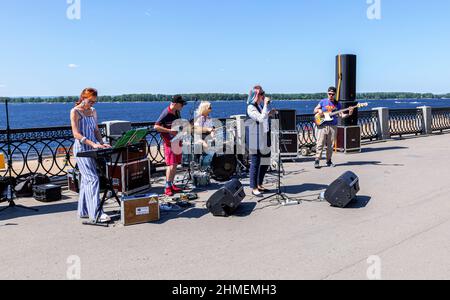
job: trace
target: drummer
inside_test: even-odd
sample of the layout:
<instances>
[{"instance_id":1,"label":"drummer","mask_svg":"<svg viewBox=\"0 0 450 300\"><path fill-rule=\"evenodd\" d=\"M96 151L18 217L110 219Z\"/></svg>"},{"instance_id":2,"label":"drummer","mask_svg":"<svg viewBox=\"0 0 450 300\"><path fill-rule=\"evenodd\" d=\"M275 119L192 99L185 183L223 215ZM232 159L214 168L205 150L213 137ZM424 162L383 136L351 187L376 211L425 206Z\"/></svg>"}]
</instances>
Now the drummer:
<instances>
[{"instance_id":1,"label":"drummer","mask_svg":"<svg viewBox=\"0 0 450 300\"><path fill-rule=\"evenodd\" d=\"M195 114L194 125L195 138L194 142L196 146L195 149L195 154L197 155L205 153L209 151L208 140L215 139L215 128L213 124L213 120L210 116L212 109L212 104L206 101L200 102L200 104Z\"/></svg>"}]
</instances>

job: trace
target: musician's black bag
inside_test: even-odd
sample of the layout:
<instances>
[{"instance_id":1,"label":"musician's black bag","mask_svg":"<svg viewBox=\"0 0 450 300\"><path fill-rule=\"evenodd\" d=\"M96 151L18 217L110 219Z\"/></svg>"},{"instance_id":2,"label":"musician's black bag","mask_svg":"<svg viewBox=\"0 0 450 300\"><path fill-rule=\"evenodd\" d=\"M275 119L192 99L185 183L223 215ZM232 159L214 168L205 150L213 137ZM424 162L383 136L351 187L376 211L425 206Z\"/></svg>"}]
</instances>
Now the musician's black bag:
<instances>
[{"instance_id":1,"label":"musician's black bag","mask_svg":"<svg viewBox=\"0 0 450 300\"><path fill-rule=\"evenodd\" d=\"M49 184L50 180L48 176L42 174L36 173L38 174L26 174L18 177L17 180L17 184L15 188L16 196L19 197L32 197L33 195L33 187L36 186L40 185Z\"/></svg>"}]
</instances>

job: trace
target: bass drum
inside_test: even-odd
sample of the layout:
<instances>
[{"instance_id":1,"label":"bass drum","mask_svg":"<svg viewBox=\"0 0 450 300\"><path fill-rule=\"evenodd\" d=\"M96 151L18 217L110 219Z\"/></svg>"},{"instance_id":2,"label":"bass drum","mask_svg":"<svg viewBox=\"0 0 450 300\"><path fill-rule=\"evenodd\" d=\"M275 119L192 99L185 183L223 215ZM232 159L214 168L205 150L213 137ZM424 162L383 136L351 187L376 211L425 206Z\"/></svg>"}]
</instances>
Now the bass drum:
<instances>
[{"instance_id":1,"label":"bass drum","mask_svg":"<svg viewBox=\"0 0 450 300\"><path fill-rule=\"evenodd\" d=\"M226 154L209 154L202 157L201 164L201 168L205 170L208 169L211 171L212 178L220 182L223 182L231 180L237 169L237 160L234 155Z\"/></svg>"}]
</instances>

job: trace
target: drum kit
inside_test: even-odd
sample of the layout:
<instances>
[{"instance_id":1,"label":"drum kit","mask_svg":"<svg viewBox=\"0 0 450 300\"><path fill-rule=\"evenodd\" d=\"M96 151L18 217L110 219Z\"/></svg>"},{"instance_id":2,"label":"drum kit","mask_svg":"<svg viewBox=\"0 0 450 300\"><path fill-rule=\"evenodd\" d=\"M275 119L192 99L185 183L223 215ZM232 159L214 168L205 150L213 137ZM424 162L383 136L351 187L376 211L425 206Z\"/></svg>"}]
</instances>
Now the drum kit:
<instances>
[{"instance_id":1,"label":"drum kit","mask_svg":"<svg viewBox=\"0 0 450 300\"><path fill-rule=\"evenodd\" d=\"M216 129L215 137L208 142L208 149L204 149L203 142L199 143L192 142L192 137L190 136L184 140L182 164L187 170L184 181L192 182L195 187L206 187L211 183L211 178L220 182L225 182L231 180L235 174L240 175L245 166L241 161L242 157L236 155L236 146L234 141L235 123L232 122L223 127ZM229 135L230 139L227 141L224 140L225 132Z\"/></svg>"}]
</instances>

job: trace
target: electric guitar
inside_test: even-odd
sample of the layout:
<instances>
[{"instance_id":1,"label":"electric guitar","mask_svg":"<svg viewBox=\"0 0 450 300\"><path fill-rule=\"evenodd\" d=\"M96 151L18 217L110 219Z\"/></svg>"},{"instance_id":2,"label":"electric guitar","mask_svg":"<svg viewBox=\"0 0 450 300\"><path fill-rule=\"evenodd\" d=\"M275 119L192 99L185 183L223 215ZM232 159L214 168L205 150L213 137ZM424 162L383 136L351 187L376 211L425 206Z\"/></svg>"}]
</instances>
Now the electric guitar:
<instances>
[{"instance_id":1,"label":"electric guitar","mask_svg":"<svg viewBox=\"0 0 450 300\"><path fill-rule=\"evenodd\" d=\"M334 116L338 115L345 112L349 111L353 109L367 107L368 105L368 103L360 103L358 105L344 109L338 111L332 112L324 112L323 115L319 114L316 114L315 117L315 124L318 126L322 125L326 122L329 122L334 120Z\"/></svg>"}]
</instances>

